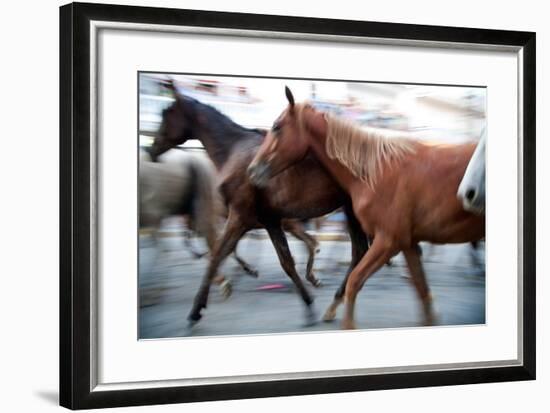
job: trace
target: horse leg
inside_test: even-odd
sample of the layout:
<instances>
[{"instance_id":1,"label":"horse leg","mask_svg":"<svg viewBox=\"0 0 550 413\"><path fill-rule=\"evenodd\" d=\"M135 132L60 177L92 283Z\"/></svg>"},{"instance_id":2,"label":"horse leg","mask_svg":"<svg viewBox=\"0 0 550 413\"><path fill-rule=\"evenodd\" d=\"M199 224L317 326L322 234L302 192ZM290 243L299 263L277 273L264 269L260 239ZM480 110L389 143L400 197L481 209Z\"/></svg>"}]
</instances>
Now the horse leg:
<instances>
[{"instance_id":1,"label":"horse leg","mask_svg":"<svg viewBox=\"0 0 550 413\"><path fill-rule=\"evenodd\" d=\"M392 243L380 235L376 236L370 248L350 274L346 285L345 294L345 313L342 325L342 329L355 329L354 314L355 303L357 294L369 277L385 264L387 261L396 251Z\"/></svg>"},{"instance_id":2,"label":"horse leg","mask_svg":"<svg viewBox=\"0 0 550 413\"><path fill-rule=\"evenodd\" d=\"M247 274L257 279L259 275L258 271L249 264L241 257L239 256L237 252L237 248L235 246L235 249L233 253L233 257Z\"/></svg>"},{"instance_id":3,"label":"horse leg","mask_svg":"<svg viewBox=\"0 0 550 413\"><path fill-rule=\"evenodd\" d=\"M230 213L227 223L222 236L214 248L208 267L207 271L203 279L199 289L195 297L192 309L188 317L190 324L194 324L200 320L202 308L206 308L210 285L213 281L217 273L219 267L222 262L235 248L239 240L249 228L235 215Z\"/></svg>"},{"instance_id":4,"label":"horse leg","mask_svg":"<svg viewBox=\"0 0 550 413\"><path fill-rule=\"evenodd\" d=\"M310 282L315 287L320 287L323 283L317 278L316 278L313 272L313 265L318 246L317 240L306 232L302 224L294 220L291 220L283 222L283 229L291 233L295 237L305 243L308 250L308 259L306 267L306 280Z\"/></svg>"},{"instance_id":5,"label":"horse leg","mask_svg":"<svg viewBox=\"0 0 550 413\"><path fill-rule=\"evenodd\" d=\"M194 227L197 234L198 234L204 237L208 247L208 251L212 255L216 246L218 234L215 226L211 219L211 215L207 210L200 214L196 211L197 207L193 207L194 211L191 216L194 217L194 222L190 219L188 227ZM224 299L228 299L232 293L232 287L231 280L227 278L222 274L216 274L210 282L220 287L220 291Z\"/></svg>"},{"instance_id":6,"label":"horse leg","mask_svg":"<svg viewBox=\"0 0 550 413\"><path fill-rule=\"evenodd\" d=\"M154 249L151 267L152 272L158 268L158 263L162 261L163 250L162 247L162 243L159 238L160 238L159 234L161 222L161 220L154 222L151 231L150 236L153 246L153 251Z\"/></svg>"},{"instance_id":7,"label":"horse leg","mask_svg":"<svg viewBox=\"0 0 550 413\"><path fill-rule=\"evenodd\" d=\"M209 253L207 251L203 252L198 252L200 251L195 250L191 240L192 236L190 230L185 230L183 236L183 243L185 248L192 254L195 259L199 259L203 257Z\"/></svg>"},{"instance_id":8,"label":"horse leg","mask_svg":"<svg viewBox=\"0 0 550 413\"><path fill-rule=\"evenodd\" d=\"M432 306L432 296L426 280L425 274L420 257L420 250L416 243L413 247L403 251L409 271L411 276L411 280L414 285L418 295L422 303L426 325L432 325L434 322L434 318Z\"/></svg>"},{"instance_id":9,"label":"horse leg","mask_svg":"<svg viewBox=\"0 0 550 413\"><path fill-rule=\"evenodd\" d=\"M350 205L344 206L344 211L347 217L347 224L348 230L351 240L351 251L352 255L350 264L340 286L336 292L332 302L325 312L323 317L323 321L329 322L334 320L338 306L343 302L347 280L351 272L368 250L370 243L369 239L363 231L359 223L356 218Z\"/></svg>"},{"instance_id":10,"label":"horse leg","mask_svg":"<svg viewBox=\"0 0 550 413\"><path fill-rule=\"evenodd\" d=\"M307 326L315 324L315 314L312 308L313 300L297 273L295 267L294 259L291 254L285 234L280 225L274 225L272 226L266 226L268 233L275 248L281 265L284 270L291 279L297 288L306 306L306 324Z\"/></svg>"},{"instance_id":11,"label":"horse leg","mask_svg":"<svg viewBox=\"0 0 550 413\"><path fill-rule=\"evenodd\" d=\"M361 252L356 248L352 245L352 260L348 268L345 276L337 291L336 291L332 302L327 309L323 317L323 321L328 322L335 320L337 308L343 301L347 282L350 275L353 269L357 264L362 256L364 255L364 251Z\"/></svg>"},{"instance_id":12,"label":"horse leg","mask_svg":"<svg viewBox=\"0 0 550 413\"><path fill-rule=\"evenodd\" d=\"M479 246L479 242L478 241L474 241L470 243L470 257L472 265L477 269L482 268L482 266L478 256L477 251Z\"/></svg>"}]
</instances>

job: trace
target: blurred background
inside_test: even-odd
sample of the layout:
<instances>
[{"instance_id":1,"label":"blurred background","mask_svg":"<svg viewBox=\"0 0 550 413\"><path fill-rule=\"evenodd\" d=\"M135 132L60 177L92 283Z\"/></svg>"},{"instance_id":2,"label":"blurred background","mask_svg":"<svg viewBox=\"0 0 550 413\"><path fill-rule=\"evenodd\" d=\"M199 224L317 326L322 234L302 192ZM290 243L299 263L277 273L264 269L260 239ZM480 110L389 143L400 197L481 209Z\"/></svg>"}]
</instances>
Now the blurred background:
<instances>
[{"instance_id":1,"label":"blurred background","mask_svg":"<svg viewBox=\"0 0 550 413\"><path fill-rule=\"evenodd\" d=\"M141 73L139 85L139 143L142 148L150 146L162 120L162 110L170 106L174 99L171 91L161 85L169 79L174 81L178 91L211 106L245 127L268 129L287 104L283 86L290 86L297 102L307 100L318 108L352 120L363 126L395 130L430 144L449 144L478 140L485 125L486 111L486 88L378 83L176 75ZM194 329L193 335L247 334L326 330L338 328L338 323L322 323L306 329L301 326L302 304L291 282L281 268L272 245L264 230L256 230L248 233L238 245L239 254L260 274L258 279L246 276L234 260L228 259L221 268L223 275L232 279L233 293L229 300L220 289L213 288L205 320ZM208 262L208 251L205 241L190 228L183 216L165 217L153 237L150 228L140 227L140 338L178 337L186 334L186 318ZM424 262L429 283L436 297L437 325L479 324L485 322L485 263L484 242L474 246L469 244L440 246L422 244ZM399 254L371 279L358 297L357 321L361 328L419 327L422 318L418 308L416 297L407 277L404 261ZM315 289L308 287L315 297L320 315L329 304L346 270L351 254L343 213L338 211L306 223L306 230L319 241L320 251L316 258L314 269L324 286ZM303 244L289 237L289 242L300 276L304 275L307 252ZM199 139L191 139L173 152L191 153L208 158Z\"/></svg>"},{"instance_id":2,"label":"blurred background","mask_svg":"<svg viewBox=\"0 0 550 413\"><path fill-rule=\"evenodd\" d=\"M140 145L148 145L158 128L161 118L161 111L173 101L170 91L160 85L165 80L174 79L181 92L214 107L245 127L269 129L286 104L284 86L289 85L297 101L308 100L320 109L334 112L365 126L397 130L407 132L417 139L448 143L478 140L485 123L486 88L476 88L360 82L308 81L304 80L170 75L140 74ZM200 141L188 142L188 147L200 147Z\"/></svg>"}]
</instances>

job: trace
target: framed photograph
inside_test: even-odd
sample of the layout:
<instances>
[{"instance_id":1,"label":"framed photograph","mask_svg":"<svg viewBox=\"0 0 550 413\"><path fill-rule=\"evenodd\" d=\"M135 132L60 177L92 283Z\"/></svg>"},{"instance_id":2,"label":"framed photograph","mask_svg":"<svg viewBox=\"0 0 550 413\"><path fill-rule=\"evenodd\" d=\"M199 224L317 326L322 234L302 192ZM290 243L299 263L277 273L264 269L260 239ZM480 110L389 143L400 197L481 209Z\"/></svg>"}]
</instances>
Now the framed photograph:
<instances>
[{"instance_id":1,"label":"framed photograph","mask_svg":"<svg viewBox=\"0 0 550 413\"><path fill-rule=\"evenodd\" d=\"M60 404L75 409L314 394L535 379L535 33L525 32L110 5L73 3L60 8Z\"/></svg>"}]
</instances>

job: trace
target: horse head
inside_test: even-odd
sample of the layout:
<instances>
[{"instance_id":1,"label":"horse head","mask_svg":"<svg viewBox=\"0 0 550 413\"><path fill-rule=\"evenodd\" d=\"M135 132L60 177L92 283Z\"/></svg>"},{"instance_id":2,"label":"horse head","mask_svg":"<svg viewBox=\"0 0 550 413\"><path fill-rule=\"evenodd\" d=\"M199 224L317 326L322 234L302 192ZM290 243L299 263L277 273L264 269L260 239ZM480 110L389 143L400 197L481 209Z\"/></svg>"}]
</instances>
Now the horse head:
<instances>
[{"instance_id":1,"label":"horse head","mask_svg":"<svg viewBox=\"0 0 550 413\"><path fill-rule=\"evenodd\" d=\"M457 196L462 203L465 210L481 215L485 213L485 175L486 166L485 157L486 135L484 131L467 167L463 178L458 189Z\"/></svg>"},{"instance_id":2,"label":"horse head","mask_svg":"<svg viewBox=\"0 0 550 413\"><path fill-rule=\"evenodd\" d=\"M292 93L288 87L285 87L285 92L288 102L288 106L275 121L272 127L267 133L263 142L249 166L247 170L250 178L254 184L261 187L266 185L268 180L304 158L308 152L309 144L305 134L305 130L302 117L303 111L310 107L302 104L296 105Z\"/></svg>"},{"instance_id":3,"label":"horse head","mask_svg":"<svg viewBox=\"0 0 550 413\"><path fill-rule=\"evenodd\" d=\"M195 122L196 113L195 100L179 93L172 79L163 85L172 92L174 97L174 102L162 111L162 118L160 126L156 134L152 145L148 150L152 160L156 161L161 154L172 148L182 144L192 137L194 133L193 126Z\"/></svg>"}]
</instances>

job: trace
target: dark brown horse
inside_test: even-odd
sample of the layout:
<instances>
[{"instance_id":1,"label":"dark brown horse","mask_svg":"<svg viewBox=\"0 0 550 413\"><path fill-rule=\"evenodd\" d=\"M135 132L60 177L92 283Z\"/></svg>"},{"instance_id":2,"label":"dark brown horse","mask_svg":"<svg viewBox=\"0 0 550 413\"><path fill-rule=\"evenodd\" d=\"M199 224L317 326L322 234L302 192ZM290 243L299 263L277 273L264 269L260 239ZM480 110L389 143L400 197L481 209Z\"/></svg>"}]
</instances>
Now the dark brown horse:
<instances>
[{"instance_id":1,"label":"dark brown horse","mask_svg":"<svg viewBox=\"0 0 550 413\"><path fill-rule=\"evenodd\" d=\"M161 127L150 152L153 158L170 148L180 144L191 138L200 140L219 171L221 178L220 189L229 210L225 229L213 253L207 270L188 319L192 325L201 318L201 310L206 307L210 284L220 264L235 247L240 238L251 229L265 227L275 248L282 267L295 284L306 306L306 325L316 321L312 307L313 300L297 273L281 222L286 218L307 219L324 215L343 206L348 218L348 226L352 242L352 259L349 272L368 248L368 241L351 212L351 205L347 196L313 156L309 156L271 181L264 189L252 185L246 170L265 137L262 131L242 127L212 107L175 91L175 102L163 112ZM345 280L336 293L335 297L343 297Z\"/></svg>"},{"instance_id":2,"label":"dark brown horse","mask_svg":"<svg viewBox=\"0 0 550 413\"><path fill-rule=\"evenodd\" d=\"M432 321L431 297L419 254L418 241L428 241L434 243L459 243L477 241L485 235L485 219L465 211L456 196L457 190L476 145L470 144L439 146L430 146L404 138L389 139L384 132L363 130L351 123L318 111L306 104L295 105L292 93L286 88L289 105L275 122L249 168L251 179L259 185L266 185L313 152L326 169L351 197L354 211L364 232L374 236L373 244L350 274L345 288L346 310L342 328L354 328L354 306L357 294L369 277L391 257L401 250L404 254L411 278L422 301L427 323ZM327 311L327 317L333 317L342 299L337 296Z\"/></svg>"}]
</instances>

